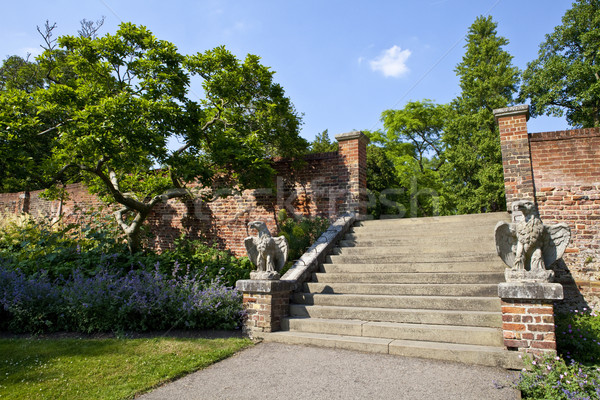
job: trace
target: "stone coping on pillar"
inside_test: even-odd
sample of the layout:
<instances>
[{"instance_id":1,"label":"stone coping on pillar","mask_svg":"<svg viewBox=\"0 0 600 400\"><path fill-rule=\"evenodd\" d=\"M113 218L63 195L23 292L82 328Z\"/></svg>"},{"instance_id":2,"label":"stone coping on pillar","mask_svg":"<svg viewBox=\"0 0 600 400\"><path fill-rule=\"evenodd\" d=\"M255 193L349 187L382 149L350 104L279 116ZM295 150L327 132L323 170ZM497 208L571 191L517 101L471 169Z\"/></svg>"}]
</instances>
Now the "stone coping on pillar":
<instances>
[{"instance_id":1,"label":"stone coping on pillar","mask_svg":"<svg viewBox=\"0 0 600 400\"><path fill-rule=\"evenodd\" d=\"M557 300L561 300L564 298L562 285L558 283L521 282L506 282L498 284L498 296L502 299L525 300L548 300L552 301Z\"/></svg>"},{"instance_id":2,"label":"stone coping on pillar","mask_svg":"<svg viewBox=\"0 0 600 400\"><path fill-rule=\"evenodd\" d=\"M494 109L493 111L496 121L501 117L505 117L510 116L526 114L527 121L530 116L529 109L529 105L516 105L518 106L506 107L507 108Z\"/></svg>"},{"instance_id":3,"label":"stone coping on pillar","mask_svg":"<svg viewBox=\"0 0 600 400\"><path fill-rule=\"evenodd\" d=\"M238 280L236 283L236 289L241 292L258 293L262 293L266 294L279 292L290 291L292 286L291 282L278 280Z\"/></svg>"},{"instance_id":4,"label":"stone coping on pillar","mask_svg":"<svg viewBox=\"0 0 600 400\"><path fill-rule=\"evenodd\" d=\"M344 133L336 135L335 134L335 139L339 142L348 140L359 139L365 140L367 144L371 141L370 140L365 134L360 131L351 131L353 132Z\"/></svg>"}]
</instances>

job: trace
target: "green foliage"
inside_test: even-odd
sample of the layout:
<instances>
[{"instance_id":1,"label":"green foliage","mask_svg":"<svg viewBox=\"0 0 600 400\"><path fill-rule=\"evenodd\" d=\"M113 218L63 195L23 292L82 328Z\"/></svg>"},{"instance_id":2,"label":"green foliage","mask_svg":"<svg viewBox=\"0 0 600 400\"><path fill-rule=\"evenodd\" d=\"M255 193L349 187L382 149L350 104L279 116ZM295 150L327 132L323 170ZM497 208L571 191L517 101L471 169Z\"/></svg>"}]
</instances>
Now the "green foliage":
<instances>
[{"instance_id":1,"label":"green foliage","mask_svg":"<svg viewBox=\"0 0 600 400\"><path fill-rule=\"evenodd\" d=\"M461 62L455 68L460 79L461 95L452 102L447 124L442 137L444 144L444 155L447 161L440 169L444 191L441 196L446 200L445 213L474 213L499 211L505 209L504 181L498 129L492 110L512 104L519 79L519 70L511 64L512 56L502 48L508 44L508 40L498 35L496 30L497 24L489 17L479 16L471 26L467 37L466 52Z\"/></svg>"},{"instance_id":2,"label":"green foliage","mask_svg":"<svg viewBox=\"0 0 600 400\"><path fill-rule=\"evenodd\" d=\"M408 190L403 186L398 177L394 163L388 156L388 152L384 148L373 145L367 146L367 188L369 195L369 200L367 212L374 218L378 219L384 216L395 216L402 217L410 207L410 196Z\"/></svg>"},{"instance_id":3,"label":"green foliage","mask_svg":"<svg viewBox=\"0 0 600 400\"><path fill-rule=\"evenodd\" d=\"M414 217L440 215L439 203L440 181L438 170L444 161L442 149L441 136L447 113L447 106L435 104L429 100L408 102L402 110L386 110L382 114L385 132L378 131L369 133L372 143L382 146L385 157L374 149L367 152L367 160L368 170L367 174L368 186L376 197L376 203L371 214L379 218L382 206L389 209L382 214L397 214L401 216ZM394 179L389 179L386 167L392 162L394 170ZM386 177L385 182L377 175L381 173ZM389 185L384 188L383 183Z\"/></svg>"},{"instance_id":4,"label":"green foliage","mask_svg":"<svg viewBox=\"0 0 600 400\"><path fill-rule=\"evenodd\" d=\"M310 143L309 148L309 153L318 153L333 152L338 151L339 145L336 141L332 142L329 137L327 129L320 133L316 135L314 140Z\"/></svg>"},{"instance_id":5,"label":"green foliage","mask_svg":"<svg viewBox=\"0 0 600 400\"><path fill-rule=\"evenodd\" d=\"M382 119L386 133L374 132L371 138L374 142L383 145L392 157L403 157L409 154L408 146L412 146L410 153L420 172L424 173L425 169L437 171L443 161L442 152L441 134L446 121L447 106L435 104L429 99L408 102L402 110L387 110L382 113Z\"/></svg>"},{"instance_id":6,"label":"green foliage","mask_svg":"<svg viewBox=\"0 0 600 400\"><path fill-rule=\"evenodd\" d=\"M173 250L166 250L160 256L162 271L169 274L173 274L173 269L178 265L182 274L188 270L192 273L201 272L209 279L215 279L218 275L222 282L231 287L235 287L236 280L249 279L249 275L253 265L247 257L236 258L228 251L218 249L216 245L210 246L199 240L190 240L183 236L175 240L175 246Z\"/></svg>"},{"instance_id":7,"label":"green foliage","mask_svg":"<svg viewBox=\"0 0 600 400\"><path fill-rule=\"evenodd\" d=\"M523 371L516 385L522 392L524 399L600 399L600 316L594 311L584 310L574 310L569 313L556 314L556 328L557 346L560 357L548 357L534 361L527 359L530 371Z\"/></svg>"},{"instance_id":8,"label":"green foliage","mask_svg":"<svg viewBox=\"0 0 600 400\"><path fill-rule=\"evenodd\" d=\"M558 314L556 317L556 333L558 349L563 358L584 363L594 363L600 365L600 316L593 311L590 311L585 308L582 310L575 310L569 313Z\"/></svg>"},{"instance_id":9,"label":"green foliage","mask_svg":"<svg viewBox=\"0 0 600 400\"><path fill-rule=\"evenodd\" d=\"M531 370L522 372L516 387L521 390L524 399L554 399L558 400L583 399L600 399L600 368L583 366L574 361L567 364L562 358L558 357L553 358L548 356L542 360L534 361L529 360Z\"/></svg>"},{"instance_id":10,"label":"green foliage","mask_svg":"<svg viewBox=\"0 0 600 400\"><path fill-rule=\"evenodd\" d=\"M302 255L328 228L330 224L329 219L320 217L310 218L301 217L297 219L289 217L284 210L280 210L278 217L279 227L279 233L286 238L289 246L288 255L288 261L281 274L285 273L294 262L299 259Z\"/></svg>"},{"instance_id":11,"label":"green foliage","mask_svg":"<svg viewBox=\"0 0 600 400\"><path fill-rule=\"evenodd\" d=\"M562 24L556 27L540 46L537 59L529 63L523 75L523 83L520 94L520 100L531 99L531 112L532 116L545 115L562 116L566 114L567 121L572 125L578 127L600 127L600 58L600 0L576 0L562 18Z\"/></svg>"},{"instance_id":12,"label":"green foliage","mask_svg":"<svg viewBox=\"0 0 600 400\"><path fill-rule=\"evenodd\" d=\"M78 224L61 224L42 219L37 220L25 215L16 217L3 216L0 226L0 261L4 266L15 270L18 269L31 276L42 273L47 274L50 279L67 278L76 270L84 272L86 276L94 276L98 271L108 269L121 274L133 269L153 270L158 263L161 272L168 275L177 275L202 273L207 282L219 277L224 284L233 288L237 280L249 278L249 273L252 267L247 257L236 258L229 252L205 244L199 240L190 240L183 236L175 240L174 247L161 253L149 251L130 254L114 221L99 210L92 210L81 219Z\"/></svg>"},{"instance_id":13,"label":"green foliage","mask_svg":"<svg viewBox=\"0 0 600 400\"><path fill-rule=\"evenodd\" d=\"M78 224L69 224L55 223L43 218L36 220L26 215L16 216L2 216L3 221L0 227L0 261L6 267L20 270L29 275L34 275L44 272L52 279L69 276L74 269L81 269L92 275L101 268L113 264L119 264L123 270L127 270L140 261L141 255L135 256L129 255L122 241L113 220L104 216L99 211L91 211L87 217Z\"/></svg>"},{"instance_id":14,"label":"green foliage","mask_svg":"<svg viewBox=\"0 0 600 400\"><path fill-rule=\"evenodd\" d=\"M65 181L81 178L92 191L121 206L116 220L124 232L131 254L140 250L141 226L155 205L171 198L191 196L184 183L194 181L207 188L234 187L241 189L272 186L274 173L269 156L298 157L308 145L298 134L300 119L281 86L273 82L273 71L261 64L259 57L250 54L242 62L223 47L192 55L182 55L172 43L157 39L147 28L123 22L116 33L98 37L91 35L59 37L56 46L51 46L36 60L40 69L48 73L44 86L28 92L17 88L0 91L0 137L17 138L22 141L43 137L50 141L49 158L44 161L44 171ZM190 84L193 77L201 78L205 96L189 96ZM174 151L168 150L167 141L176 136L185 145Z\"/></svg>"},{"instance_id":15,"label":"green foliage","mask_svg":"<svg viewBox=\"0 0 600 400\"><path fill-rule=\"evenodd\" d=\"M40 398L53 399L120 399L131 398L184 375L206 367L252 345L251 340L238 338L220 339L155 338L151 339L43 339L0 339L0 398L27 400Z\"/></svg>"}]
</instances>

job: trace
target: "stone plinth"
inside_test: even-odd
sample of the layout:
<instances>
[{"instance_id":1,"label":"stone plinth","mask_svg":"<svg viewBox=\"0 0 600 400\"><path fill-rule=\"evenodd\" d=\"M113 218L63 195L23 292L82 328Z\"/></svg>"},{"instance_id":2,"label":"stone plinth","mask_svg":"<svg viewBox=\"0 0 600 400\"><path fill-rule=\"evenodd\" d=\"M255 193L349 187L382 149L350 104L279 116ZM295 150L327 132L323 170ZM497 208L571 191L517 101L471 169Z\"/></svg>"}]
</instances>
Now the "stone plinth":
<instances>
[{"instance_id":1,"label":"stone plinth","mask_svg":"<svg viewBox=\"0 0 600 400\"><path fill-rule=\"evenodd\" d=\"M509 283L500 283L498 289L499 296L502 300L502 323L504 344L508 350L514 350L537 356L556 353L556 343L553 301L563 299L563 287L557 283L511 282Z\"/></svg>"},{"instance_id":2,"label":"stone plinth","mask_svg":"<svg viewBox=\"0 0 600 400\"><path fill-rule=\"evenodd\" d=\"M243 293L243 307L247 314L247 318L244 323L244 334L252 338L258 338L262 337L262 333L276 331L280 329L281 323L281 319L288 314L289 306L289 300L292 286L289 281L271 280L241 280L236 282L236 289Z\"/></svg>"}]
</instances>

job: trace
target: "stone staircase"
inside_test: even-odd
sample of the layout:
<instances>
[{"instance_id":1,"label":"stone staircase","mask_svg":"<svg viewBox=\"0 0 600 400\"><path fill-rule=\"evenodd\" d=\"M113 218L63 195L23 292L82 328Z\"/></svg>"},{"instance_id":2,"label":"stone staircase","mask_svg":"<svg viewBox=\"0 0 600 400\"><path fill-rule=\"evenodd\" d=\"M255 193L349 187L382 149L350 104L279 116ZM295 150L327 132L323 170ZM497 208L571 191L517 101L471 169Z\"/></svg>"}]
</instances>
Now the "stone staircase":
<instances>
[{"instance_id":1,"label":"stone staircase","mask_svg":"<svg viewBox=\"0 0 600 400\"><path fill-rule=\"evenodd\" d=\"M497 295L497 283L504 281L504 265L496 254L493 233L496 222L510 218L505 212L475 215L412 219L381 220L357 222L322 266L320 272L314 274L311 282L305 284L302 292L294 293L290 306L290 317L282 320L282 331L265 334L264 340L295 344L303 344L435 359L509 368L521 368L522 364L517 353L508 351L503 346L501 309L500 300Z\"/></svg>"}]
</instances>

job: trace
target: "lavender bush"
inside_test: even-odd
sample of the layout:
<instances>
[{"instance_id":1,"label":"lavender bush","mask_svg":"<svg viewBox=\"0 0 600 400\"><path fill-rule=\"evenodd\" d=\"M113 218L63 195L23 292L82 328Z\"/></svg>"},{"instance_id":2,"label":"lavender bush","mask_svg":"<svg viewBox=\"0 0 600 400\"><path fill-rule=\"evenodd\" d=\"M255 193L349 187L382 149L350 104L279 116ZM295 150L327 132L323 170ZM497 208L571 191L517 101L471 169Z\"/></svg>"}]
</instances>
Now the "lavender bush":
<instances>
[{"instance_id":1,"label":"lavender bush","mask_svg":"<svg viewBox=\"0 0 600 400\"><path fill-rule=\"evenodd\" d=\"M530 361L530 371L523 371L520 375L517 386L521 391L524 399L559 399L572 400L577 399L600 400L600 368L583 366L574 360L567 364L560 356L553 357L548 357L542 360L534 361Z\"/></svg>"},{"instance_id":2,"label":"lavender bush","mask_svg":"<svg viewBox=\"0 0 600 400\"><path fill-rule=\"evenodd\" d=\"M178 273L177 268L171 275L161 274L158 263L153 271L132 270L123 275L103 269L93 276L76 269L71 277L52 280L44 273L29 277L22 272L0 267L0 329L21 332L75 331L79 332L136 331L175 329L232 329L239 325L242 314L241 297L237 292L221 283L219 277L207 281L202 273Z\"/></svg>"},{"instance_id":3,"label":"lavender bush","mask_svg":"<svg viewBox=\"0 0 600 400\"><path fill-rule=\"evenodd\" d=\"M595 311L584 308L580 310L573 310L569 313L556 315L556 331L559 356L530 361L530 371L522 371L517 386L522 392L523 398L530 399L595 399L600 400L600 316Z\"/></svg>"}]
</instances>

